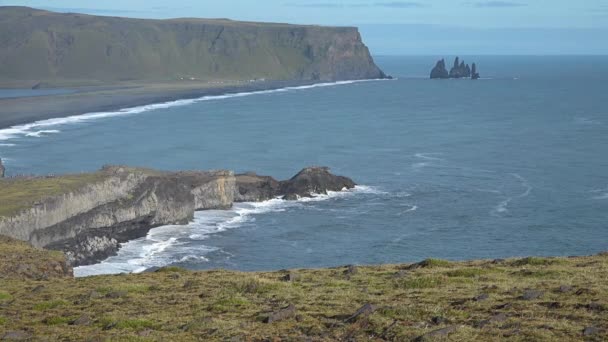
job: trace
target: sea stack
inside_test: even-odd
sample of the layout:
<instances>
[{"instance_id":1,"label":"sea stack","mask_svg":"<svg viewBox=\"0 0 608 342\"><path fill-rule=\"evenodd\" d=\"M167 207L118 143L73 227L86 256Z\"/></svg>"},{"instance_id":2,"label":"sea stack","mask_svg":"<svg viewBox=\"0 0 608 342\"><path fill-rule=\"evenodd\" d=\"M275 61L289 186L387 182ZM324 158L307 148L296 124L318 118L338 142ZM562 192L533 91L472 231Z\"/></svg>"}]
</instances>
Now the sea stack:
<instances>
[{"instance_id":1,"label":"sea stack","mask_svg":"<svg viewBox=\"0 0 608 342\"><path fill-rule=\"evenodd\" d=\"M456 57L453 66L449 72L449 74L445 66L445 60L443 59L437 62L436 66L432 69L430 77L432 79L444 79L453 78L457 79L464 78L479 79L479 74L475 63L472 64L472 68L469 64L467 64L463 61L461 61L459 57Z\"/></svg>"},{"instance_id":2,"label":"sea stack","mask_svg":"<svg viewBox=\"0 0 608 342\"><path fill-rule=\"evenodd\" d=\"M449 78L449 74L446 68L445 61L446 60L442 59L437 62L435 67L432 70L430 76L431 79L445 79Z\"/></svg>"},{"instance_id":3,"label":"sea stack","mask_svg":"<svg viewBox=\"0 0 608 342\"><path fill-rule=\"evenodd\" d=\"M477 72L477 68L475 63L473 63L472 66L471 75L471 79L476 80L480 78L480 74Z\"/></svg>"},{"instance_id":4,"label":"sea stack","mask_svg":"<svg viewBox=\"0 0 608 342\"><path fill-rule=\"evenodd\" d=\"M3 178L5 175L5 167L3 165L1 157L0 160L0 178Z\"/></svg>"}]
</instances>

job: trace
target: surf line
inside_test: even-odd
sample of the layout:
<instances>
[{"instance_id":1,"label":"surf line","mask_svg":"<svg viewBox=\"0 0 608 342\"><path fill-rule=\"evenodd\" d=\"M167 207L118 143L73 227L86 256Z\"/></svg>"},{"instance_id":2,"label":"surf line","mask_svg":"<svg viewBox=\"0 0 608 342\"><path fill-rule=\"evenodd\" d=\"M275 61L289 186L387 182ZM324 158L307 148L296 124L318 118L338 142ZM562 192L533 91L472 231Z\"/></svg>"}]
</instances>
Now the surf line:
<instances>
[{"instance_id":1,"label":"surf line","mask_svg":"<svg viewBox=\"0 0 608 342\"><path fill-rule=\"evenodd\" d=\"M145 105L121 109L115 111L103 112L95 112L36 121L27 124L17 125L2 129L0 129L0 141L3 141L16 138L20 136L40 137L43 133L57 133L56 131L44 130L39 129L55 126L80 123L100 119L119 116L138 114L155 110L188 105L200 102L242 97L265 94L279 93L293 91L353 84L358 83L369 82L386 81L383 79L370 79L368 80L355 80L321 83L299 86L294 86L275 89L262 90L249 92L231 93L220 95L208 95L192 99L183 99L166 102Z\"/></svg>"}]
</instances>

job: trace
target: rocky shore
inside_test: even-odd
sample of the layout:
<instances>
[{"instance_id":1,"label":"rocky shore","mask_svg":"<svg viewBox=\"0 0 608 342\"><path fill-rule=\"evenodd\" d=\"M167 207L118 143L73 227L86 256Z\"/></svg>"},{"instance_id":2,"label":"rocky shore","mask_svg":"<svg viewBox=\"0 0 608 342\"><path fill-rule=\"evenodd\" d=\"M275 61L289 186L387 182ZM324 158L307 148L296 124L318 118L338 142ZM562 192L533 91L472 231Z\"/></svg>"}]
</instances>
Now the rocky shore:
<instances>
[{"instance_id":1,"label":"rocky shore","mask_svg":"<svg viewBox=\"0 0 608 342\"><path fill-rule=\"evenodd\" d=\"M148 169L119 166L107 166L96 173L51 177L3 179L0 184L5 191L0 196L1 202L13 204L2 207L0 218L0 234L30 243L35 247L62 251L66 253L70 265L75 266L95 263L116 253L121 243L145 236L150 229L158 226L174 224L187 224L197 210L228 209L235 202L262 201L277 197L291 200L355 187L355 183L348 178L332 175L326 167L307 167L289 180L278 181L269 176L259 176L252 173L237 175L230 171L200 171L164 172ZM49 188L54 192L45 193L40 190Z\"/></svg>"}]
</instances>

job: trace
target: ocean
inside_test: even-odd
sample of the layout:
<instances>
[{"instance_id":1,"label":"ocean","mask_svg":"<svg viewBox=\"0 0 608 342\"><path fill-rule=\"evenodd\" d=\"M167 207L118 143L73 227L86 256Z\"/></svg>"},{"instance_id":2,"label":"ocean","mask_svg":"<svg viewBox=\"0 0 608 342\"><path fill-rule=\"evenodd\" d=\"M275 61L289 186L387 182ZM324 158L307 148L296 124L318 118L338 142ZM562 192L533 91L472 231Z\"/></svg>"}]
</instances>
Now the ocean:
<instances>
[{"instance_id":1,"label":"ocean","mask_svg":"<svg viewBox=\"0 0 608 342\"><path fill-rule=\"evenodd\" d=\"M170 170L195 169L230 169L238 172L253 171L286 180L308 165L329 166L334 173L351 177L360 185L353 190L292 202L275 199L268 202L236 204L232 210L198 212L190 225L154 228L147 237L126 243L117 255L98 264L75 269L78 276L106 273L135 272L156 266L175 265L193 269L225 268L250 271L366 264L413 262L429 257L455 260L536 255L541 256L585 255L608 250L608 114L605 96L608 89L608 56L525 57L521 56L463 56L466 63L477 62L482 80L428 80L428 73L439 57L377 57L376 62L397 80L349 82L189 100L46 121L0 130L0 154L9 175L77 172L96 170L104 164L126 164Z\"/></svg>"}]
</instances>

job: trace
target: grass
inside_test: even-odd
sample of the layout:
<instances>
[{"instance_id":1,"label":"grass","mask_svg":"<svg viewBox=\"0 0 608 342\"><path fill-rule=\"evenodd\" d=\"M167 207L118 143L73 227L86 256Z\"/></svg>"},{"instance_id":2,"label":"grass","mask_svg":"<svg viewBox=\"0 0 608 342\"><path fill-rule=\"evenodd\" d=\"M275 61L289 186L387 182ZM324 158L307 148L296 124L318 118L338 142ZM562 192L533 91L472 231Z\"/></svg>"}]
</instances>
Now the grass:
<instances>
[{"instance_id":1,"label":"grass","mask_svg":"<svg viewBox=\"0 0 608 342\"><path fill-rule=\"evenodd\" d=\"M218 270L198 272L167 268L151 273L81 278L54 277L44 281L0 276L0 331L31 331L36 339L73 341L90 340L135 341L176 340L180 341L269 340L295 340L332 341L340 340L409 341L437 329L456 327L448 339L456 341L492 341L502 339L516 341L602 341L608 338L608 255L549 259L541 258L512 259L503 261L431 262L422 267L404 265L360 266L355 274L345 274L346 267L314 270L295 270L296 281L285 281L286 271L248 273ZM296 315L283 321L264 323L269 314L291 304L296 307ZM376 308L370 315L348 319L367 302ZM526 301L522 296L527 290L538 290L543 294ZM596 335L582 336L583 329L591 325L601 330ZM70 323L82 316L90 317L89 324L75 326ZM505 314L506 318L492 320L497 314ZM112 298L111 293L125 293ZM44 290L34 290L42 285ZM29 253L21 247L21 253Z\"/></svg>"},{"instance_id":2,"label":"grass","mask_svg":"<svg viewBox=\"0 0 608 342\"><path fill-rule=\"evenodd\" d=\"M17 214L23 210L32 207L36 203L46 198L68 193L78 189L88 184L94 183L104 179L107 176L100 172L89 173L56 177L22 178L8 179L0 179L0 204L0 217L4 216L8 217Z\"/></svg>"}]
</instances>

